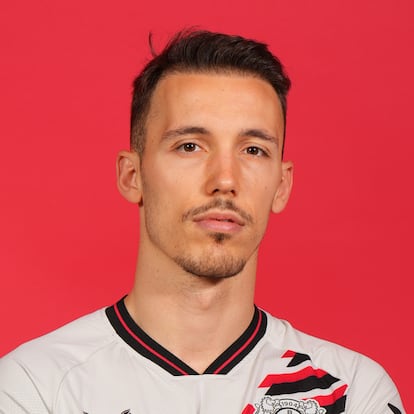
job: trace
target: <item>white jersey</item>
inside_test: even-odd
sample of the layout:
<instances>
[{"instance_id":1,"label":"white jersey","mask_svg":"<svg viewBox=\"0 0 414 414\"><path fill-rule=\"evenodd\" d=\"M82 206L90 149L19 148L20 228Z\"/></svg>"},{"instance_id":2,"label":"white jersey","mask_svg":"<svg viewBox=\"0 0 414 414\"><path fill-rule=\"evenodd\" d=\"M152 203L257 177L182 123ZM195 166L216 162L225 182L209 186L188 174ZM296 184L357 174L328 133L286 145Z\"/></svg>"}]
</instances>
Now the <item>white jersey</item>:
<instances>
[{"instance_id":1,"label":"white jersey","mask_svg":"<svg viewBox=\"0 0 414 414\"><path fill-rule=\"evenodd\" d=\"M366 357L337 345L312 337L293 329L289 323L275 318L256 308L253 320L242 335L200 375L150 337L134 323L122 300L115 305L83 317L51 333L23 345L0 360L0 414L160 414L165 413L194 414L401 414L405 412L394 384L381 367Z\"/></svg>"}]
</instances>

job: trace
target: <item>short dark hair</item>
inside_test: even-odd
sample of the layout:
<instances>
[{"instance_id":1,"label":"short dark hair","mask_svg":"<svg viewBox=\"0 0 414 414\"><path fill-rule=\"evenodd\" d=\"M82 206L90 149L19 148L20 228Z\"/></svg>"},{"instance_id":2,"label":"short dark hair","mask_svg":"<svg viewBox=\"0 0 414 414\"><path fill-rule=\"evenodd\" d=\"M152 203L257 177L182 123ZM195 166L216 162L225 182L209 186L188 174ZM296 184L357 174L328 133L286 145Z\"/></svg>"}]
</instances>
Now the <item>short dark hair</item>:
<instances>
[{"instance_id":1,"label":"short dark hair","mask_svg":"<svg viewBox=\"0 0 414 414\"><path fill-rule=\"evenodd\" d=\"M130 142L131 148L142 155L145 145L145 126L152 95L158 82L167 75L173 73L209 73L229 73L250 74L269 82L278 95L282 108L285 124L287 105L286 99L291 83L279 59L270 52L266 44L238 36L199 30L186 30L178 33L169 41L161 53L157 55L153 50L150 35L150 46L154 57L136 78L133 83L133 94L131 108L131 127Z\"/></svg>"}]
</instances>

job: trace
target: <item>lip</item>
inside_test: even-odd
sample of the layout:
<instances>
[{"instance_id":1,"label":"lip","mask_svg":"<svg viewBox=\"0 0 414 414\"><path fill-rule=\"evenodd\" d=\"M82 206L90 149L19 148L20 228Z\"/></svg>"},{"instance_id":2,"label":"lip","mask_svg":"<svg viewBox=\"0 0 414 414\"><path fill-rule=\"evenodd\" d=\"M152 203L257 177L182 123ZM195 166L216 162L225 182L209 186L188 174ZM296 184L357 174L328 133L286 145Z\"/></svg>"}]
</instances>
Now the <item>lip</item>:
<instances>
[{"instance_id":1,"label":"lip","mask_svg":"<svg viewBox=\"0 0 414 414\"><path fill-rule=\"evenodd\" d=\"M245 224L244 220L237 214L233 212L222 212L224 211L217 212L213 211L209 211L209 212L195 216L192 220L200 226L210 231L219 232L229 233L233 233L239 231Z\"/></svg>"}]
</instances>

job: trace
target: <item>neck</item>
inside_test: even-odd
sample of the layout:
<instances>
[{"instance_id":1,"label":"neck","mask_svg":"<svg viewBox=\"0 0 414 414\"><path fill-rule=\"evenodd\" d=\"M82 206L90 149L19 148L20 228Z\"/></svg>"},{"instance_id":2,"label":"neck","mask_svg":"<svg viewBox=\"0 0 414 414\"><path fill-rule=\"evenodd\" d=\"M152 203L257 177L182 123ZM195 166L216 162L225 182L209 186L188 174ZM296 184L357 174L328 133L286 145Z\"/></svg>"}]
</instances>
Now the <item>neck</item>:
<instances>
[{"instance_id":1,"label":"neck","mask_svg":"<svg viewBox=\"0 0 414 414\"><path fill-rule=\"evenodd\" d=\"M148 261L140 255L137 268L134 287L126 300L126 306L133 319L146 333L196 371L201 373L229 346L242 334L252 320L254 309L254 286L256 267L256 255L248 262L242 272L233 277L221 279L203 278L189 274L176 266L162 266L161 261Z\"/></svg>"}]
</instances>

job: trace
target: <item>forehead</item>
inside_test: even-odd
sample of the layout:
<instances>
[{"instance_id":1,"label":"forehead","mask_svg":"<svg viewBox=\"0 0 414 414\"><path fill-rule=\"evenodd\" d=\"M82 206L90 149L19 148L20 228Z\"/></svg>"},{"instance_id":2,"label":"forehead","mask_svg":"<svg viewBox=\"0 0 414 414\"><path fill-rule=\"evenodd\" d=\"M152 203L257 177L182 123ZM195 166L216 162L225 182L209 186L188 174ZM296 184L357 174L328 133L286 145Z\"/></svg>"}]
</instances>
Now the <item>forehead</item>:
<instances>
[{"instance_id":1,"label":"forehead","mask_svg":"<svg viewBox=\"0 0 414 414\"><path fill-rule=\"evenodd\" d=\"M236 127L260 127L268 129L279 135L283 135L283 114L279 98L271 85L262 79L249 74L223 73L171 73L160 80L152 95L147 121L147 131L155 126L173 127L175 124L186 123L198 124L202 126L226 125Z\"/></svg>"}]
</instances>

